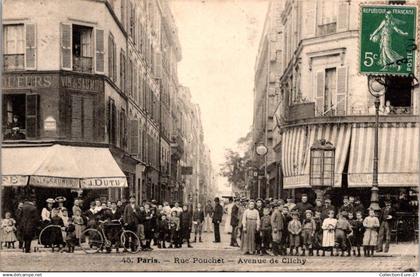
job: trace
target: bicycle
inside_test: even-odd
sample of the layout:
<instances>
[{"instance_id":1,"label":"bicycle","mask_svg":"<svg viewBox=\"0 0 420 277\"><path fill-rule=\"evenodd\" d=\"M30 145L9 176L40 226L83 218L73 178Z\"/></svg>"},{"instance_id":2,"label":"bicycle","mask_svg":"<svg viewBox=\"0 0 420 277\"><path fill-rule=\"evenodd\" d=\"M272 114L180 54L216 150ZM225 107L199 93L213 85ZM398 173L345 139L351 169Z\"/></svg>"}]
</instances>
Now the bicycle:
<instances>
[{"instance_id":1,"label":"bicycle","mask_svg":"<svg viewBox=\"0 0 420 277\"><path fill-rule=\"evenodd\" d=\"M82 231L79 241L80 246L86 254L93 254L105 248L109 253L112 246L112 241L106 237L106 233L104 229L104 223L107 221L99 221L99 228L88 228ZM111 227L112 225L121 227L120 242L123 247L125 252L136 253L140 250L140 241L137 235L132 231L126 230L119 220L117 224L114 220L114 224L110 224L107 226ZM117 249L119 249L119 245L117 243Z\"/></svg>"}]
</instances>

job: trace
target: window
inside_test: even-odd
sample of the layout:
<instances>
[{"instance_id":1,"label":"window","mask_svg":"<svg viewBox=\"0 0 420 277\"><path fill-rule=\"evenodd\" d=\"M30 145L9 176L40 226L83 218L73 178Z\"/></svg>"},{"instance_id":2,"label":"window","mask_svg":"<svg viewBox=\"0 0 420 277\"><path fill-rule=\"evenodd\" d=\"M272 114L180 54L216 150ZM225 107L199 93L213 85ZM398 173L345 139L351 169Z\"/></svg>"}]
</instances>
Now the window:
<instances>
[{"instance_id":1,"label":"window","mask_svg":"<svg viewBox=\"0 0 420 277\"><path fill-rule=\"evenodd\" d=\"M108 74L109 78L115 82L116 82L117 78L116 53L116 47L115 43L114 38L110 32L109 36L108 47Z\"/></svg>"},{"instance_id":2,"label":"window","mask_svg":"<svg viewBox=\"0 0 420 277\"><path fill-rule=\"evenodd\" d=\"M24 57L25 55L25 50L24 27L23 23L16 25L5 25L3 33L4 53L4 68L6 71L15 70L20 70L24 69L25 65Z\"/></svg>"},{"instance_id":3,"label":"window","mask_svg":"<svg viewBox=\"0 0 420 277\"><path fill-rule=\"evenodd\" d=\"M93 70L93 38L92 40L93 32L93 28L84 26L77 25L73 25L72 32L72 43L73 65L73 69L74 71L91 73Z\"/></svg>"},{"instance_id":4,"label":"window","mask_svg":"<svg viewBox=\"0 0 420 277\"><path fill-rule=\"evenodd\" d=\"M121 108L119 120L120 118L120 125L119 123L120 129L120 148L125 149L127 146L127 117L124 109L122 109Z\"/></svg>"},{"instance_id":5,"label":"window","mask_svg":"<svg viewBox=\"0 0 420 277\"><path fill-rule=\"evenodd\" d=\"M347 108L347 67L335 67L333 68L328 68L320 71L316 73L316 92L315 99L316 105L315 107L316 111L316 115L321 116L342 116L346 114Z\"/></svg>"},{"instance_id":6,"label":"window","mask_svg":"<svg viewBox=\"0 0 420 277\"><path fill-rule=\"evenodd\" d=\"M333 97L335 96L336 92L336 68L330 68L325 70L325 80L324 99L324 103L323 112L326 113L331 112L333 107Z\"/></svg>"},{"instance_id":7,"label":"window","mask_svg":"<svg viewBox=\"0 0 420 277\"><path fill-rule=\"evenodd\" d=\"M108 105L108 135L109 143L112 144L116 144L116 124L117 118L115 101L111 98L109 98Z\"/></svg>"},{"instance_id":8,"label":"window","mask_svg":"<svg viewBox=\"0 0 420 277\"><path fill-rule=\"evenodd\" d=\"M405 77L393 76L391 77L387 77L386 80L385 103L384 102L385 107L384 109L386 114L411 114L412 96L412 77Z\"/></svg>"},{"instance_id":9,"label":"window","mask_svg":"<svg viewBox=\"0 0 420 277\"><path fill-rule=\"evenodd\" d=\"M129 32L134 42L136 42L136 24L135 9L135 5L129 2L130 19L129 22Z\"/></svg>"},{"instance_id":10,"label":"window","mask_svg":"<svg viewBox=\"0 0 420 277\"><path fill-rule=\"evenodd\" d=\"M76 139L93 140L94 136L93 132L94 130L94 98L91 96L73 94L71 97L71 138Z\"/></svg>"},{"instance_id":11,"label":"window","mask_svg":"<svg viewBox=\"0 0 420 277\"><path fill-rule=\"evenodd\" d=\"M333 33L335 33L337 29L337 15L338 7L337 5L339 1L335 1L319 0L319 10L318 8L319 13L318 18L319 18L318 27L318 35L325 35Z\"/></svg>"},{"instance_id":12,"label":"window","mask_svg":"<svg viewBox=\"0 0 420 277\"><path fill-rule=\"evenodd\" d=\"M125 54L123 50L121 50L120 55L120 88L124 94L126 89L125 86L125 79L126 75L125 73L126 69L126 65Z\"/></svg>"},{"instance_id":13,"label":"window","mask_svg":"<svg viewBox=\"0 0 420 277\"><path fill-rule=\"evenodd\" d=\"M2 109L3 113L2 118L2 122L4 138L5 140L12 139L22 139L26 138L26 119L27 115L26 110L26 94L12 94L10 95L3 95L3 105Z\"/></svg>"}]
</instances>

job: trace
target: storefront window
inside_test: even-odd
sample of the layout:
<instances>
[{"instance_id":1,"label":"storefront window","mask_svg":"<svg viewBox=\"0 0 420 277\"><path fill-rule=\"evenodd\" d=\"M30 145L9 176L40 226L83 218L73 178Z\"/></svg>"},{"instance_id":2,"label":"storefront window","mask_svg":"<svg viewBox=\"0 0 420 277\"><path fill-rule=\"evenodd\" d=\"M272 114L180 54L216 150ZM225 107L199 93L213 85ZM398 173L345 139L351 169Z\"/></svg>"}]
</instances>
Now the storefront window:
<instances>
[{"instance_id":1,"label":"storefront window","mask_svg":"<svg viewBox=\"0 0 420 277\"><path fill-rule=\"evenodd\" d=\"M332 187L334 184L334 178L335 156L335 147L330 143L323 139L314 144L311 148L310 169L310 183L312 187Z\"/></svg>"}]
</instances>

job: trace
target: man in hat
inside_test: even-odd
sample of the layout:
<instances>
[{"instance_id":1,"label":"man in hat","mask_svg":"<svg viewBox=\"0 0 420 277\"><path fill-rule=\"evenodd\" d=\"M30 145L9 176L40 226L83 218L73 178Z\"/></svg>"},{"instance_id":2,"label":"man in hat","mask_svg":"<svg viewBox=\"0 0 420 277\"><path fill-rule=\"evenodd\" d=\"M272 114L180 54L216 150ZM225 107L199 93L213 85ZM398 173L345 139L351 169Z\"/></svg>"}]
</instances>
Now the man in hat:
<instances>
[{"instance_id":1,"label":"man in hat","mask_svg":"<svg viewBox=\"0 0 420 277\"><path fill-rule=\"evenodd\" d=\"M37 209L32 199L28 199L24 201L22 208L21 223L21 229L23 241L23 247L25 253L30 253L31 243L36 234L37 225L39 221L39 217Z\"/></svg>"},{"instance_id":2,"label":"man in hat","mask_svg":"<svg viewBox=\"0 0 420 277\"><path fill-rule=\"evenodd\" d=\"M282 239L283 231L285 223L285 219L282 213L281 212L280 207L278 203L274 203L273 211L271 216L272 236L272 245L273 255L277 256L278 255L282 254L281 251L280 247Z\"/></svg>"},{"instance_id":3,"label":"man in hat","mask_svg":"<svg viewBox=\"0 0 420 277\"><path fill-rule=\"evenodd\" d=\"M231 215L230 224L232 226L231 241L230 246L237 247L238 247L237 238L237 228L239 224L240 219L239 216L239 206L240 200L239 198L235 198L234 201L231 211Z\"/></svg>"},{"instance_id":4,"label":"man in hat","mask_svg":"<svg viewBox=\"0 0 420 277\"><path fill-rule=\"evenodd\" d=\"M219 243L221 242L220 237L220 224L222 220L223 214L223 208L220 204L220 201L218 197L217 197L214 199L215 205L213 216L213 220L212 220L214 227L215 240L214 243Z\"/></svg>"},{"instance_id":5,"label":"man in hat","mask_svg":"<svg viewBox=\"0 0 420 277\"><path fill-rule=\"evenodd\" d=\"M394 216L394 210L391 205L391 201L387 198L385 201L385 207L382 208L381 211L379 219L380 221L380 225L378 237L378 241L376 249L377 252L381 252L384 251L386 254L389 250L389 246L391 238L390 222L393 220ZM383 249L383 244L385 244L385 248Z\"/></svg>"},{"instance_id":6,"label":"man in hat","mask_svg":"<svg viewBox=\"0 0 420 277\"><path fill-rule=\"evenodd\" d=\"M296 209L298 210L301 221L302 220L305 218L305 213L308 209L309 210L313 211L313 206L312 204L308 202L308 198L307 194L302 194L301 198L301 202L300 202L296 204Z\"/></svg>"},{"instance_id":7,"label":"man in hat","mask_svg":"<svg viewBox=\"0 0 420 277\"><path fill-rule=\"evenodd\" d=\"M328 215L330 210L334 211L334 213L336 212L335 205L334 207L331 203L331 199L330 198L326 198L324 201L324 206L321 215L322 219L328 218Z\"/></svg>"}]
</instances>

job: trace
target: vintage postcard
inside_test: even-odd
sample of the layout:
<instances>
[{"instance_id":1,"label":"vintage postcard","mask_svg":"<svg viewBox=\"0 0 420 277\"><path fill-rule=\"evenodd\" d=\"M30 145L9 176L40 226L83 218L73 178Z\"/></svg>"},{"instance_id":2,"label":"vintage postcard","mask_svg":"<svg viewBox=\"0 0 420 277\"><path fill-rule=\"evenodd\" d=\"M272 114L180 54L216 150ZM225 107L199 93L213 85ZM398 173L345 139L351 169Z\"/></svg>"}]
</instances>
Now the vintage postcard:
<instances>
[{"instance_id":1,"label":"vintage postcard","mask_svg":"<svg viewBox=\"0 0 420 277\"><path fill-rule=\"evenodd\" d=\"M326 272L330 271L369 272L419 271L419 238L418 205L420 162L419 1L300 0L2 0L1 37L1 177L0 272L120 271L157 272L193 271Z\"/></svg>"}]
</instances>

